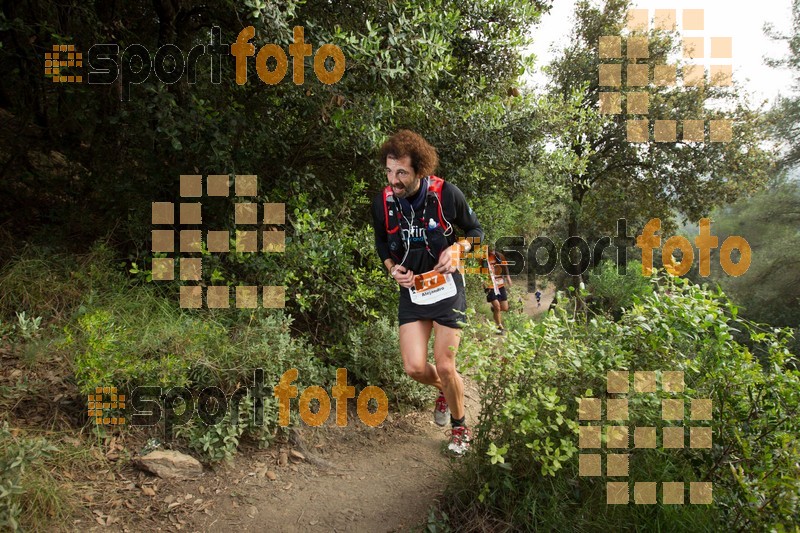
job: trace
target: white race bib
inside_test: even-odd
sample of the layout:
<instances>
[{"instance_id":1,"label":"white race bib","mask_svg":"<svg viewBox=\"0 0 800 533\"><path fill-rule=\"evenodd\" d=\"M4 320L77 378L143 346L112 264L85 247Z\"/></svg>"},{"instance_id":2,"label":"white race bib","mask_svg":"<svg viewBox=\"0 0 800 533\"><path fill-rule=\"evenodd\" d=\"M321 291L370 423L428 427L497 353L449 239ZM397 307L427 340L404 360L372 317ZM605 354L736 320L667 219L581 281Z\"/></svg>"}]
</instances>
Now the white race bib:
<instances>
[{"instance_id":1,"label":"white race bib","mask_svg":"<svg viewBox=\"0 0 800 533\"><path fill-rule=\"evenodd\" d=\"M431 271L414 277L414 287L409 288L410 297L412 302L418 305L430 305L451 297L457 295L457 288L455 283L451 274L441 274L435 271Z\"/></svg>"}]
</instances>

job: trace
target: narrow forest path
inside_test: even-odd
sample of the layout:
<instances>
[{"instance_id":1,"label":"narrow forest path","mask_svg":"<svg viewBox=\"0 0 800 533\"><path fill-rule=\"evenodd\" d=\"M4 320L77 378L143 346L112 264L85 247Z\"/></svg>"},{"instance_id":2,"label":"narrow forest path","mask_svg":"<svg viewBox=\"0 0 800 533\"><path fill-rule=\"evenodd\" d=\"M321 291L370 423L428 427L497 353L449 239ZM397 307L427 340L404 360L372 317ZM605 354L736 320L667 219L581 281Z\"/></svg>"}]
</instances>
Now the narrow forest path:
<instances>
[{"instance_id":1,"label":"narrow forest path","mask_svg":"<svg viewBox=\"0 0 800 533\"><path fill-rule=\"evenodd\" d=\"M117 492L137 493L129 515L111 526L112 531L228 531L253 532L348 531L381 532L406 531L424 526L430 510L444 490L453 458L445 451L445 429L433 424L432 406L434 394L431 390L431 410L413 411L403 415L391 413L385 422L376 428L366 426L351 412L347 427L304 428L293 432L290 441L262 451L247 451L236 456L232 463L203 473L199 479L182 481L162 480L132 469L127 472L128 491L118 487ZM468 421L477 419L479 404L476 386L467 379L465 393ZM91 524L96 531L108 531L110 527Z\"/></svg>"},{"instance_id":2,"label":"narrow forest path","mask_svg":"<svg viewBox=\"0 0 800 533\"><path fill-rule=\"evenodd\" d=\"M199 479L187 481L166 481L131 468L121 477L129 483L106 496L119 499L132 512L109 527L93 524L87 529L99 531L230 531L255 532L345 531L392 532L423 528L430 511L444 491L453 459L446 451L446 431L433 423L432 408L434 393L431 389L431 408L404 414L391 413L385 422L376 428L365 426L352 411L346 427L302 428L294 431L289 442L277 443L265 450L251 450L238 454L232 462L204 472ZM548 286L543 292L539 306L533 293L512 296L526 314L533 317L546 313L555 294L554 287ZM465 393L468 421L476 422L480 406L477 387L467 377ZM99 517L118 516L105 510Z\"/></svg>"},{"instance_id":3,"label":"narrow forest path","mask_svg":"<svg viewBox=\"0 0 800 533\"><path fill-rule=\"evenodd\" d=\"M449 456L444 452L445 430L434 425L432 410L392 416L378 428L370 428L351 418L347 428L332 427L318 432L305 443L296 443L295 449L302 446L305 459L294 463L288 450L288 463L282 466L281 451L273 450L261 458L255 457L252 470L240 470L238 482L223 489L216 513L193 516L189 524L191 529L205 531L235 529L239 531L307 531L313 529L323 531L406 531L425 522L430 508L443 491L448 473ZM475 420L479 403L474 387L469 385L466 392L468 419ZM265 474L265 468L277 476L273 482Z\"/></svg>"},{"instance_id":4,"label":"narrow forest path","mask_svg":"<svg viewBox=\"0 0 800 533\"><path fill-rule=\"evenodd\" d=\"M549 283L546 288L541 291L541 301L537 304L534 292L528 293L525 296L523 300L523 308L524 312L533 317L543 314L547 312L555 296L555 286Z\"/></svg>"},{"instance_id":5,"label":"narrow forest path","mask_svg":"<svg viewBox=\"0 0 800 533\"><path fill-rule=\"evenodd\" d=\"M306 531L312 528L324 531L404 531L424 525L431 507L444 491L451 459L445 450L445 429L434 425L431 410L392 415L378 428L367 427L352 416L347 428L332 427L319 431L301 433L301 440L307 438L309 442L295 443L294 450L300 449L305 459L294 462L289 448L279 448L235 462L239 467L212 477L206 491L215 493L217 503L215 512L190 515L186 524L191 531L216 531L234 528L238 531ZM539 306L533 293L526 295L523 310L532 317L545 313L556 292L549 285L543 292ZM465 394L468 420L476 421L479 411L479 400L476 386L467 379Z\"/></svg>"}]
</instances>

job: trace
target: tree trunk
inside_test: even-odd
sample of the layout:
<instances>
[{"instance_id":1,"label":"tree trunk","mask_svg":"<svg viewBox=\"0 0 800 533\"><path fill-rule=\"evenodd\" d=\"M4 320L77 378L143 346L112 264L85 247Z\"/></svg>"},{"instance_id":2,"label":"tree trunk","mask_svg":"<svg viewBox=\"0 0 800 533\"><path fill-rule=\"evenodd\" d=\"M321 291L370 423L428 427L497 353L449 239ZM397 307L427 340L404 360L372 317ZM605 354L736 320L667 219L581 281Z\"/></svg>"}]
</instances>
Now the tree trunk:
<instances>
[{"instance_id":1,"label":"tree trunk","mask_svg":"<svg viewBox=\"0 0 800 533\"><path fill-rule=\"evenodd\" d=\"M578 208L570 210L568 225L568 237L579 236L578 231L578 211L580 206L579 202ZM567 275L566 277L569 285L575 288L576 294L583 279L581 274L578 275ZM572 248L570 251L571 257L568 258L568 262L573 263L578 259L579 252Z\"/></svg>"},{"instance_id":2,"label":"tree trunk","mask_svg":"<svg viewBox=\"0 0 800 533\"><path fill-rule=\"evenodd\" d=\"M581 211L583 198L588 189L584 184L581 176L572 176L572 200L569 211L568 217L568 237L578 237L578 221ZM582 274L574 275L565 274L565 285L573 287L576 305L576 309L583 308L583 303L582 299L578 297L580 285L583 280ZM573 247L569 251L570 256L568 257L566 262L573 264L584 259L579 256L581 252Z\"/></svg>"}]
</instances>

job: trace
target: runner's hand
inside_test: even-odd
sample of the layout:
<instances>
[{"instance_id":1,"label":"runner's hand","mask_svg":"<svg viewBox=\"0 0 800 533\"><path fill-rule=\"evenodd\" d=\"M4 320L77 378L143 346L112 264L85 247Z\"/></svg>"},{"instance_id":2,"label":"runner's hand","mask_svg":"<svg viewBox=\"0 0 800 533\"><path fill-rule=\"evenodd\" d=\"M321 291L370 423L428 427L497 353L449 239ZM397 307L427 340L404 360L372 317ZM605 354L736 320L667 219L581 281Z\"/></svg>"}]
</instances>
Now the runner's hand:
<instances>
[{"instance_id":1,"label":"runner's hand","mask_svg":"<svg viewBox=\"0 0 800 533\"><path fill-rule=\"evenodd\" d=\"M453 273L457 270L460 263L460 254L463 249L459 244L455 244L442 251L439 257L439 261L434 268L435 271L442 274Z\"/></svg>"},{"instance_id":2,"label":"runner's hand","mask_svg":"<svg viewBox=\"0 0 800 533\"><path fill-rule=\"evenodd\" d=\"M400 286L406 288L410 288L414 286L414 272L401 265L396 265L393 269L394 273L392 277L397 281Z\"/></svg>"}]
</instances>

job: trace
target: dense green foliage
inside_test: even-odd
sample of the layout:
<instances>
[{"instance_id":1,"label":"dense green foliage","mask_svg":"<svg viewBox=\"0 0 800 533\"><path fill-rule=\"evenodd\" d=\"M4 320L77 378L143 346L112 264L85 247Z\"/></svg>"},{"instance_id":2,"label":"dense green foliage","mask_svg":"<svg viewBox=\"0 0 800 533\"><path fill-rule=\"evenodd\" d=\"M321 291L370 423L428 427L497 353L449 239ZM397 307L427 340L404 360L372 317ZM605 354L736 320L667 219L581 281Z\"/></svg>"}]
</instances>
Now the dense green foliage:
<instances>
[{"instance_id":1,"label":"dense green foliage","mask_svg":"<svg viewBox=\"0 0 800 533\"><path fill-rule=\"evenodd\" d=\"M536 189L549 198L536 163L545 140L537 104L530 96L508 96L529 64L520 52L546 3L515 0L442 2L434 0L334 5L326 1L226 2L162 1L146 3L23 2L3 5L0 15L0 65L11 74L0 80L0 111L3 115L0 226L1 310L4 329L19 311L61 323L65 337L58 346L69 359L82 394L100 385L186 387L193 391L215 385L228 394L260 367L271 384L289 367L300 369L299 385L327 385L336 367L347 367L356 385L382 385L398 405L422 403L422 388L406 378L399 363L395 322L396 288L386 280L372 244L368 201L384 184L374 153L387 132L409 126L426 136L440 151L440 175L461 187L476 207L490 213L507 204L504 218L487 222L489 231L528 231L542 219L528 202L516 206L511 200ZM178 282L152 282L150 249L151 201L178 201L179 174L258 174L258 201L286 203L286 250L284 254L203 253L203 285L287 285L286 311L188 311L177 308ZM348 66L340 82L325 86L313 73L313 57L306 57L304 83L262 84L250 57L246 84L235 84L232 57L222 59L218 78L207 56L197 62L196 79L165 85L153 73L141 84L129 84L125 70L113 85L56 84L44 76L44 54L55 44L73 44L85 54L93 44L142 45L152 53L171 42L186 53L196 45L210 45L212 27L221 28L221 43L232 43L248 24L255 27L254 46L275 43L285 49L293 40L293 27L302 26L313 49L329 42L341 48ZM230 457L244 430L220 426L207 430L192 422L182 434L211 460ZM233 231L232 201L212 197L202 202L204 228ZM72 255L89 249L100 238L107 244L91 255ZM20 252L13 245L21 239L36 245Z\"/></svg>"},{"instance_id":2,"label":"dense green foliage","mask_svg":"<svg viewBox=\"0 0 800 533\"><path fill-rule=\"evenodd\" d=\"M734 200L746 192L758 189L767 179L772 157L762 146L767 134L761 111L751 108L737 87L714 87L707 78L703 87L660 86L652 82L643 87L633 87L625 82L622 88L601 85L598 76L600 64L622 64L623 73L630 59L601 59L598 52L600 37L621 35L624 44L633 36L647 36L649 57L633 61L647 66L652 73L655 65L673 64L672 55L680 48L680 36L673 32L655 31L632 33L623 29L630 0L609 0L601 3L584 1L577 3L576 22L569 44L547 68L550 77L549 98L571 104L562 110L561 117L564 127L554 132L553 144L570 163L554 174L553 179L570 190L565 223L566 235L601 235L614 233L617 218L626 218L631 232L637 232L651 218L661 218L666 230L672 229L676 212L697 221L714 207ZM698 117L733 120L734 133L731 142L683 142L682 120ZM624 112L633 92L648 95L648 112L635 118L649 120L648 143L628 142L627 120L634 117ZM677 120L677 142L654 142L655 120ZM600 108L601 94L620 93L623 113L603 114Z\"/></svg>"},{"instance_id":3,"label":"dense green foliage","mask_svg":"<svg viewBox=\"0 0 800 533\"><path fill-rule=\"evenodd\" d=\"M204 258L204 283L287 284L287 307L297 332L310 333L320 358L338 342L344 326L367 317L385 316L394 301L393 289L375 274L381 267L371 247L368 203L383 183L373 155L388 131L407 126L425 135L441 154L439 174L457 184L488 218L487 230L529 232L542 218L530 202L515 202L518 197L541 190L541 201L551 197L536 166L544 143L543 119L533 98L507 96L528 64L520 51L546 3L515 0L442 2L437 0L412 0L382 4L359 2L334 7L326 1L219 2L212 5L190 1L68 6L53 2L6 4L0 14L0 65L17 75L0 79L0 106L8 119L1 149L4 175L17 178L0 180L0 194L11 200L0 205L0 223L19 238L45 240L53 247L84 248L97 237L107 237L138 272L148 273L150 262L150 202L177 201L179 174L249 173L259 175L259 201L287 203L286 254L207 254ZM43 77L43 54L54 43L71 42L84 52L94 43L142 44L152 53L165 43L174 43L185 52L197 44L209 44L211 26L221 27L221 43L233 43L242 27L254 25L256 48L266 43L290 44L294 25L304 26L307 44L333 43L341 48L348 66L342 79L333 85L322 84L313 73L313 57L306 58L304 85L295 85L289 77L275 86L262 83L250 58L247 84L235 85L232 57L222 61L220 83L211 83L212 63L204 58L197 63L196 83L163 84L153 74L143 83L130 86L130 100L119 100L127 81L120 79L114 85L56 84ZM204 201L203 222L208 228L233 230L230 202ZM493 221L489 214L506 205L504 220Z\"/></svg>"},{"instance_id":4,"label":"dense green foliage","mask_svg":"<svg viewBox=\"0 0 800 533\"><path fill-rule=\"evenodd\" d=\"M467 343L463 349L480 384L482 402L473 454L461 472L464 489L453 494L456 503L447 511L451 517L467 514L474 504L498 521L520 529L565 530L576 531L641 527L663 530L716 530L721 523L738 531L790 527L799 510L796 496L800 482L795 468L800 456L797 439L800 404L800 375L787 348L787 332L764 330L737 317L737 309L722 293L713 293L680 279L666 279L663 286L634 304L617 323L604 317L567 314L562 308L539 323L530 322L511 334L502 345ZM714 419L710 422L682 421L683 425L711 425L714 446L709 450L630 449L629 481L712 481L716 506L606 505L605 478L578 477L578 397L629 398L627 427L661 427L675 424L661 421L660 398L684 398L687 414L693 398L712 398ZM606 373L611 370L684 371L686 388L683 393L606 394ZM737 330L747 331L759 357L732 337Z\"/></svg>"},{"instance_id":5,"label":"dense green foliage","mask_svg":"<svg viewBox=\"0 0 800 533\"><path fill-rule=\"evenodd\" d=\"M463 190L492 242L503 235L579 235L593 242L625 217L631 235L649 218L661 217L666 236L679 215L693 220L764 185L775 155L766 150L763 115L745 103L736 88L648 87L651 118L731 118L735 133L732 143L628 143L624 116L599 114L598 37L621 34L628 0L580 1L572 39L549 69L551 84L543 96L519 88L533 64L523 53L533 26L552 2L544 0L406 0L389 2L301 0L102 2L26 0L2 4L0 15L0 107L0 346L30 368L61 358L80 399L99 385L185 387L194 393L213 385L228 395L261 368L269 386L291 367L300 370L296 386L330 386L337 368L347 368L351 384L382 386L394 407L423 406L431 391L405 376L397 349L396 290L374 252L368 202L386 183L374 153L387 134L403 126L419 131L439 150L439 174ZM468 506L499 527L550 530L634 529L699 530L728 526L741 530L788 526L797 514L799 380L785 333L754 325L738 316L797 328L797 186L785 183L719 213L719 234L743 234L753 246L754 263L747 277L719 280L736 305L721 294L670 279L655 288L632 261L623 277L607 262L591 271L584 291L538 324L518 312L525 280L516 281L506 326L515 332L502 342L494 333L468 330L462 348L480 385L482 406L474 452L464 463L460 486L446 512L454 521ZM684 370L688 397L714 399L712 450L634 450L630 479L713 480L716 506L606 506L603 481L578 476L576 397L603 395L607 370ZM180 202L178 176L188 174L258 174L258 202L286 203L286 253L203 253L203 285L286 285L285 310L181 310L177 303L178 282L153 282L151 243L151 201ZM211 27L221 27L221 43L232 43L251 24L256 48L273 42L286 50L298 25L315 51L325 42L341 47L348 67L340 82L326 86L314 75L313 57L306 58L304 83L262 84L250 57L246 84L235 84L232 58L223 59L218 81L207 57L197 63L196 80L165 85L154 76L128 88L124 76L111 85L55 83L43 76L45 51L69 42L85 53L95 43L142 44L152 53L169 42L186 51L210 41ZM14 434L0 429L0 522L62 513L48 464L49 444ZM230 459L245 438L267 446L277 431L276 402L267 397L263 425L254 424L251 398L210 427L197 416L175 430L180 441L208 462ZM203 229L233 231L232 198L203 198ZM797 151L797 99L786 99L771 118L789 148L788 163ZM48 383L21 381L0 391L1 419L30 391L43 396ZM631 424L659 426L656 394L630 400ZM651 33L649 64L662 63L677 47L676 34ZM490 319L478 276L468 279L469 306L481 309L472 324ZM794 34L788 67L798 69L798 37Z\"/></svg>"},{"instance_id":6,"label":"dense green foliage","mask_svg":"<svg viewBox=\"0 0 800 533\"><path fill-rule=\"evenodd\" d=\"M652 286L648 279L642 275L642 264L636 260L627 264L625 275L621 275L618 267L612 261L604 261L590 272L588 287L591 294L592 308L600 312L609 312L618 319L624 309L630 309L636 300L652 292Z\"/></svg>"},{"instance_id":7,"label":"dense green foliage","mask_svg":"<svg viewBox=\"0 0 800 533\"><path fill-rule=\"evenodd\" d=\"M782 164L787 167L797 166L800 162L800 108L800 0L793 0L791 4L793 29L791 33L787 35L778 34L773 28L768 26L769 33L775 38L785 41L789 48L789 56L782 58L772 58L768 62L774 67L791 69L794 76L794 83L789 94L782 94L771 113L775 137L782 143L783 153Z\"/></svg>"},{"instance_id":8,"label":"dense green foliage","mask_svg":"<svg viewBox=\"0 0 800 533\"><path fill-rule=\"evenodd\" d=\"M746 235L752 250L752 263L749 271L739 277L724 276L720 272L715 278L742 308L744 315L755 320L783 327L798 327L800 323L800 234L797 230L800 225L800 183L793 181L781 181L762 192L719 211L715 217L715 225L722 241L729 235Z\"/></svg>"}]
</instances>

